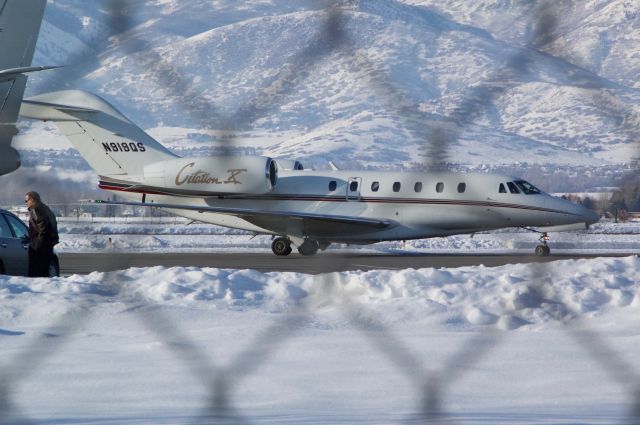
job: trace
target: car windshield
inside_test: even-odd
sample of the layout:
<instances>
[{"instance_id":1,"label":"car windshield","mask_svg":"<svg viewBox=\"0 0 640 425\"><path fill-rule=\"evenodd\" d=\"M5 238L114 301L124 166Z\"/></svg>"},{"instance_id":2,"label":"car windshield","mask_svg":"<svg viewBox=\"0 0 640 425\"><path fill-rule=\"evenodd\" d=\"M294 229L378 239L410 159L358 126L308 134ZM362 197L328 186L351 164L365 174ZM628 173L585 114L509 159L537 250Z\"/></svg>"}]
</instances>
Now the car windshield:
<instances>
[{"instance_id":1,"label":"car windshield","mask_svg":"<svg viewBox=\"0 0 640 425\"><path fill-rule=\"evenodd\" d=\"M523 193L528 195L531 194L539 194L542 192L541 191L531 184L523 180L519 180L521 181L515 181L516 185L521 189Z\"/></svg>"}]
</instances>

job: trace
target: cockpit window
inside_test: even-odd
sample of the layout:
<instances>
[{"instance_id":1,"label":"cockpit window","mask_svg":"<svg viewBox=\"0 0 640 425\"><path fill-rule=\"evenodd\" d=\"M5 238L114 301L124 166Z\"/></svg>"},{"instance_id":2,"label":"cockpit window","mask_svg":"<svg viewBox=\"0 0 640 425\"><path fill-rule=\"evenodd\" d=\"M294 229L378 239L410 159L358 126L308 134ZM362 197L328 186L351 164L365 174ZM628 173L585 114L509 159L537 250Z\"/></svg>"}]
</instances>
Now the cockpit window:
<instances>
[{"instance_id":1,"label":"cockpit window","mask_svg":"<svg viewBox=\"0 0 640 425\"><path fill-rule=\"evenodd\" d=\"M520 192L514 182L507 182L507 185L509 189L510 193L515 194L521 193Z\"/></svg>"},{"instance_id":2,"label":"cockpit window","mask_svg":"<svg viewBox=\"0 0 640 425\"><path fill-rule=\"evenodd\" d=\"M542 192L534 186L529 183L525 181L521 180L522 181L515 181L515 183L522 191L524 193L528 195L533 194L539 194Z\"/></svg>"},{"instance_id":3,"label":"cockpit window","mask_svg":"<svg viewBox=\"0 0 640 425\"><path fill-rule=\"evenodd\" d=\"M506 189L503 183L500 183L499 189L499 193L507 193Z\"/></svg>"}]
</instances>

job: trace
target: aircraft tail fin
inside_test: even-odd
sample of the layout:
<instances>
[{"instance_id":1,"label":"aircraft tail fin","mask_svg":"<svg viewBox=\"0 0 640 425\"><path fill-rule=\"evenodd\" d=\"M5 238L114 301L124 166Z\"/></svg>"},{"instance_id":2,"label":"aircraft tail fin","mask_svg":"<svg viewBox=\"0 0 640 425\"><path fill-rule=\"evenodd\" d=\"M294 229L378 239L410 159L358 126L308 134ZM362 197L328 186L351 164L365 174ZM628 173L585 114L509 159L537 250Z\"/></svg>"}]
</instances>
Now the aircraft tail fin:
<instances>
[{"instance_id":1,"label":"aircraft tail fin","mask_svg":"<svg viewBox=\"0 0 640 425\"><path fill-rule=\"evenodd\" d=\"M29 68L32 61L38 36L46 5L46 0L0 0L0 29L2 33L0 40L0 85L0 123L15 123L26 84L26 78L21 71L26 70L36 71L36 68Z\"/></svg>"},{"instance_id":2,"label":"aircraft tail fin","mask_svg":"<svg viewBox=\"0 0 640 425\"><path fill-rule=\"evenodd\" d=\"M13 171L21 165L17 152L10 146L13 136L17 134L16 123L27 80L24 73L38 71L43 69L30 67L33 57L38 36L46 5L46 0L0 0L0 60L0 175Z\"/></svg>"},{"instance_id":3,"label":"aircraft tail fin","mask_svg":"<svg viewBox=\"0 0 640 425\"><path fill-rule=\"evenodd\" d=\"M22 117L49 121L53 121L99 176L118 176L129 175L134 176L142 174L144 166L156 162L178 157L171 152L133 123L106 101L95 94L78 90L67 90L40 95L24 100L20 112Z\"/></svg>"}]
</instances>

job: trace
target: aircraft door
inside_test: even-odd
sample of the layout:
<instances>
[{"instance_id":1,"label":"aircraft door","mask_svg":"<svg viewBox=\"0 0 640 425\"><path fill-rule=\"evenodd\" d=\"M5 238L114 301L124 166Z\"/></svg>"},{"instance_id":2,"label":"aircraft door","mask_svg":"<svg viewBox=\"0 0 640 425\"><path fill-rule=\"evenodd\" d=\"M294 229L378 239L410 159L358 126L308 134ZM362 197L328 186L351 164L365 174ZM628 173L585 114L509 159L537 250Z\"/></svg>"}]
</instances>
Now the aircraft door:
<instances>
[{"instance_id":1,"label":"aircraft door","mask_svg":"<svg viewBox=\"0 0 640 425\"><path fill-rule=\"evenodd\" d=\"M356 201L360 200L361 178L357 177L350 177L348 180L346 198L349 201Z\"/></svg>"}]
</instances>

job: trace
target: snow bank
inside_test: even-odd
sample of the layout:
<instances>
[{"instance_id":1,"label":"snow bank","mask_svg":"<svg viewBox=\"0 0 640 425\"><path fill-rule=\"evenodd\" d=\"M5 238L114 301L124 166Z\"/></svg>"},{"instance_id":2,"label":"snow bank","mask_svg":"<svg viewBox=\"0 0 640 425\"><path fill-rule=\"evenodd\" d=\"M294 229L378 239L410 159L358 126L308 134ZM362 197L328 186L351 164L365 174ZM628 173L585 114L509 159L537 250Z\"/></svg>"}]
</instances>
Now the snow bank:
<instances>
[{"instance_id":1,"label":"snow bank","mask_svg":"<svg viewBox=\"0 0 640 425\"><path fill-rule=\"evenodd\" d=\"M539 325L580 316L592 316L611 309L640 307L640 259L633 257L558 261L546 264L512 265L492 268L474 267L388 271L346 272L317 276L294 273L262 273L251 270L230 270L210 268L133 268L128 270L52 279L30 279L0 276L0 298L10 315L34 314L40 318L50 315L52 306L58 312L74 306L79 298L91 303L120 302L140 302L190 309L247 311L251 310L279 314L288 312L300 307L318 319L320 324L333 326L344 319L344 313L371 309L380 323L391 325L407 321L432 323L455 329L473 326L494 326L501 329L513 329L528 325Z\"/></svg>"},{"instance_id":2,"label":"snow bank","mask_svg":"<svg viewBox=\"0 0 640 425\"><path fill-rule=\"evenodd\" d=\"M27 423L10 415L24 413L33 423L118 424L209 423L195 418L212 401L227 396L236 423L407 424L407 417L421 411L431 388L441 382L442 409L453 414L447 423L542 423L637 423L626 418L633 391L606 372L626 366L615 375L634 377L633 369L615 358L635 364L640 344L637 330L640 306L638 257L553 262L545 265L354 272L318 276L207 268L141 268L64 278L40 279L0 276L0 363L14 380L7 393L20 410L0 419L2 423ZM598 335L576 340L575 327L564 323L575 318ZM211 386L214 377L230 378L227 389ZM612 351L610 362L602 356L602 347ZM289 313L303 312L300 322Z\"/></svg>"}]
</instances>

